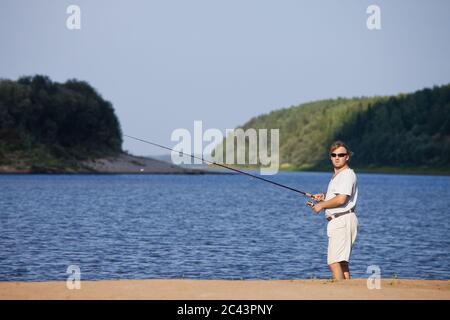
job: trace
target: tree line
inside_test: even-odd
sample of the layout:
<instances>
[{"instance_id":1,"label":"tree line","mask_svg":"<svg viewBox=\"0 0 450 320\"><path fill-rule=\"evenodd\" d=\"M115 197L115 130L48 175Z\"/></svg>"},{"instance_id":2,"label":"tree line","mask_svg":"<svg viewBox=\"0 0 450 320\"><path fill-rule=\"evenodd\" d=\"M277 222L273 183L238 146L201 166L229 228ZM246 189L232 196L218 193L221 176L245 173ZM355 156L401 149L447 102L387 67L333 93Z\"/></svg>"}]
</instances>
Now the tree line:
<instances>
[{"instance_id":1,"label":"tree line","mask_svg":"<svg viewBox=\"0 0 450 320\"><path fill-rule=\"evenodd\" d=\"M79 160L117 154L121 152L122 136L120 125L111 103L103 99L99 93L86 82L74 79L61 83L53 82L47 76L38 75L22 77L16 81L8 80L0 80L0 162L5 163L34 156L38 158Z\"/></svg>"},{"instance_id":2,"label":"tree line","mask_svg":"<svg viewBox=\"0 0 450 320\"><path fill-rule=\"evenodd\" d=\"M343 140L347 142L354 153L351 162L353 166L363 168L436 168L450 170L450 84L443 86L423 89L413 93L390 96L341 98L316 101L274 111L251 119L240 127L244 129L255 128L280 129L280 161L282 168L297 170L312 170L329 168L328 146L335 140Z\"/></svg>"}]
</instances>

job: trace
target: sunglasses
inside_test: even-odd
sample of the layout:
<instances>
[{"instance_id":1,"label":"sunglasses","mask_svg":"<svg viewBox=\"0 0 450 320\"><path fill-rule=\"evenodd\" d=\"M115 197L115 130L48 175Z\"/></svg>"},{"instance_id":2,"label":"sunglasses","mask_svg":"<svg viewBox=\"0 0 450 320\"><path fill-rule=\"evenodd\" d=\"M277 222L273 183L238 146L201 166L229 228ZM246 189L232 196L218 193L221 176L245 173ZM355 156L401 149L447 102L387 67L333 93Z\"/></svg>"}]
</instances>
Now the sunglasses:
<instances>
[{"instance_id":1,"label":"sunglasses","mask_svg":"<svg viewBox=\"0 0 450 320\"><path fill-rule=\"evenodd\" d=\"M329 155L333 158L337 157L336 156L340 158L347 156L347 153L341 153L335 154L337 153L332 153Z\"/></svg>"}]
</instances>

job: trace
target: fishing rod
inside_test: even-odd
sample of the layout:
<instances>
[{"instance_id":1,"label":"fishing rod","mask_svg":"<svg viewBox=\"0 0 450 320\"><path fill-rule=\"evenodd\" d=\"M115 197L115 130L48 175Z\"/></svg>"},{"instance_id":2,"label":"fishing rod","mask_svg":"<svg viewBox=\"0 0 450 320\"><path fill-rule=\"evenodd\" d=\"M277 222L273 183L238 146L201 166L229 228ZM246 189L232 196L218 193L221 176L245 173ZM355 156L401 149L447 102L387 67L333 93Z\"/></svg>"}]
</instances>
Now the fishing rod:
<instances>
[{"instance_id":1,"label":"fishing rod","mask_svg":"<svg viewBox=\"0 0 450 320\"><path fill-rule=\"evenodd\" d=\"M182 155L189 156L194 159L198 159L204 162L224 168L242 174L258 179L277 186L287 189L294 192L299 193L309 198L313 199L312 195L301 190L296 189L274 181L260 177L238 169L234 168L212 161L189 154L183 153L185 152L175 150L171 148L149 141L132 136L123 133L123 136L145 143L178 153ZM312 207L313 203L312 202L308 202L307 205Z\"/></svg>"}]
</instances>

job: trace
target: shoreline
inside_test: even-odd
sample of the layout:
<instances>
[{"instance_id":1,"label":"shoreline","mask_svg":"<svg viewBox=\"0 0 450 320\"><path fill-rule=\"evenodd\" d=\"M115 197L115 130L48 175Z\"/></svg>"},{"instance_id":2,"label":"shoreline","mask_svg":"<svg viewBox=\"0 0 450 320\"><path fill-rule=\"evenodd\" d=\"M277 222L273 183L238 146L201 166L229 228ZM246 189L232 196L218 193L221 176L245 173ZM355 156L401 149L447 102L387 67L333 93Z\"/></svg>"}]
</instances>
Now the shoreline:
<instances>
[{"instance_id":1,"label":"shoreline","mask_svg":"<svg viewBox=\"0 0 450 320\"><path fill-rule=\"evenodd\" d=\"M114 156L81 161L75 166L35 166L31 165L25 166L0 165L0 175L5 175L16 174L20 175L35 174L68 174L72 175L85 174L96 174L100 175L119 174L186 174L190 175L205 174L234 174L236 173L217 166L211 165L201 168L176 165L172 163L156 159L150 157L136 156L125 153ZM372 168L362 167L352 167L357 173L370 174L403 175L428 176L450 176L450 168L409 168L387 167ZM316 167L314 168L300 168L288 167L281 165L278 171L280 173L299 173L306 172L327 173L331 172L331 168ZM250 167L235 165L227 165L232 168L257 173L260 167Z\"/></svg>"},{"instance_id":2,"label":"shoreline","mask_svg":"<svg viewBox=\"0 0 450 320\"><path fill-rule=\"evenodd\" d=\"M51 170L43 172L23 171L16 170L0 171L0 176L3 175L202 175L207 174L232 175L236 175L239 173L225 171L198 169L190 169L182 167L183 170L179 171L146 171L142 172L134 171L118 171L114 172L90 171L51 171ZM450 176L450 172L392 172L372 170L371 171L358 169L359 168L352 168L359 174L375 174L396 175L419 176L437 176L446 177ZM330 173L330 170L279 170L279 173ZM247 170L243 167L238 169L251 172L253 171L258 172L258 170Z\"/></svg>"},{"instance_id":3,"label":"shoreline","mask_svg":"<svg viewBox=\"0 0 450 320\"><path fill-rule=\"evenodd\" d=\"M126 300L137 299L166 300L309 300L450 300L450 280L381 279L381 289L367 289L367 279L355 279L344 281L334 281L325 279L303 280L201 280L179 279L151 279L147 280L115 280L81 281L81 289L68 290L65 281L17 282L0 282L0 300L26 299L49 300L60 299L66 300L95 299L122 299Z\"/></svg>"},{"instance_id":4,"label":"shoreline","mask_svg":"<svg viewBox=\"0 0 450 320\"><path fill-rule=\"evenodd\" d=\"M223 172L193 168L186 168L170 163L147 157L135 156L126 153L122 153L116 156L79 161L76 166L29 166L21 168L8 165L0 165L0 174L16 174L20 175L35 174L61 174L76 175L80 174L87 175L100 174L98 175L134 174L138 175L151 174L187 174L191 175L206 174L220 174Z\"/></svg>"},{"instance_id":5,"label":"shoreline","mask_svg":"<svg viewBox=\"0 0 450 320\"><path fill-rule=\"evenodd\" d=\"M403 169L390 167L380 168L368 168L352 167L350 163L350 166L356 173L371 174L402 175L439 176L450 176L450 169L441 169L441 170L417 168L418 169ZM283 173L287 173L291 172L296 173L306 172L317 173L329 173L333 171L330 165L330 168L322 168L300 169L294 169L280 168L278 172ZM253 171L258 171L258 168L249 168L237 166L231 166L231 167L242 170Z\"/></svg>"}]
</instances>

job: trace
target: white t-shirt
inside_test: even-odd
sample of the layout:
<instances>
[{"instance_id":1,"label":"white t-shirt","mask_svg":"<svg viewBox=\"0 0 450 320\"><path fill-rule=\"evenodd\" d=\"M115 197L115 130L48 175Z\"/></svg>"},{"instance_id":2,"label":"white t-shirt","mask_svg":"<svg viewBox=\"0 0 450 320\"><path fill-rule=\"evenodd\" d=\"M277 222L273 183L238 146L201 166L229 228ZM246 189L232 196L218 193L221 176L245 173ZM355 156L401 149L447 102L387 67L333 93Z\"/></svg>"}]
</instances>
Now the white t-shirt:
<instances>
[{"instance_id":1,"label":"white t-shirt","mask_svg":"<svg viewBox=\"0 0 450 320\"><path fill-rule=\"evenodd\" d=\"M347 211L356 207L356 203L358 194L358 190L357 181L356 175L352 169L347 168L337 174L329 183L328 188L326 194L325 201L329 200L333 198L338 194L344 194L349 196L349 200L344 205L330 209L325 209L325 216L328 217L334 214Z\"/></svg>"}]
</instances>

